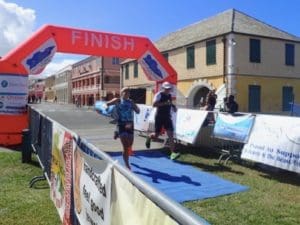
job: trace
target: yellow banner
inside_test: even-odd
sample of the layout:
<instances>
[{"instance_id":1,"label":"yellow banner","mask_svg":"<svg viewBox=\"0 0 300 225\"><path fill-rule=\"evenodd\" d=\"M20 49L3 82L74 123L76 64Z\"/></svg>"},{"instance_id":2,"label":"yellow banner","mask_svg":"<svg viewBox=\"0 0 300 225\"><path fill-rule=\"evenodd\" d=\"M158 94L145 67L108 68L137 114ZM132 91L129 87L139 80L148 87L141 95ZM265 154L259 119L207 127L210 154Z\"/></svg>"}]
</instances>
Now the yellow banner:
<instances>
[{"instance_id":1,"label":"yellow banner","mask_svg":"<svg viewBox=\"0 0 300 225\"><path fill-rule=\"evenodd\" d=\"M111 225L174 225L178 225L178 223L165 212L149 199L134 186L121 174L115 169L113 173L111 203L111 215L113 215L111 218Z\"/></svg>"}]
</instances>

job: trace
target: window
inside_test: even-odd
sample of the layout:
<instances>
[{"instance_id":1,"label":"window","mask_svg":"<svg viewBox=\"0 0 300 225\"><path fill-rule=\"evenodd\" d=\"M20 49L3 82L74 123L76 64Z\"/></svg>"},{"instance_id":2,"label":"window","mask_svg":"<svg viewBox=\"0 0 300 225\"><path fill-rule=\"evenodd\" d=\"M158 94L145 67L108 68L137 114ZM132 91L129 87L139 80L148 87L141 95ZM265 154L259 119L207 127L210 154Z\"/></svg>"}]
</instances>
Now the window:
<instances>
[{"instance_id":1,"label":"window","mask_svg":"<svg viewBox=\"0 0 300 225\"><path fill-rule=\"evenodd\" d=\"M134 64L134 78L137 78L138 76L138 64L136 61Z\"/></svg>"},{"instance_id":2,"label":"window","mask_svg":"<svg viewBox=\"0 0 300 225\"><path fill-rule=\"evenodd\" d=\"M112 59L112 64L115 65L119 65L119 59L120 58L114 57Z\"/></svg>"},{"instance_id":3,"label":"window","mask_svg":"<svg viewBox=\"0 0 300 225\"><path fill-rule=\"evenodd\" d=\"M128 80L129 78L129 64L126 64L125 67L125 79Z\"/></svg>"},{"instance_id":4,"label":"window","mask_svg":"<svg viewBox=\"0 0 300 225\"><path fill-rule=\"evenodd\" d=\"M289 66L294 66L294 61L295 49L294 44L285 44L285 64Z\"/></svg>"},{"instance_id":5,"label":"window","mask_svg":"<svg viewBox=\"0 0 300 225\"><path fill-rule=\"evenodd\" d=\"M261 61L261 53L260 40L256 39L250 39L250 62L256 63L260 63Z\"/></svg>"},{"instance_id":6,"label":"window","mask_svg":"<svg viewBox=\"0 0 300 225\"><path fill-rule=\"evenodd\" d=\"M210 40L212 41L207 41L206 44L206 63L207 65L211 65L216 64L216 40Z\"/></svg>"},{"instance_id":7,"label":"window","mask_svg":"<svg viewBox=\"0 0 300 225\"><path fill-rule=\"evenodd\" d=\"M104 83L111 84L119 84L120 82L120 77L116 76L106 76L104 80L106 82Z\"/></svg>"},{"instance_id":8,"label":"window","mask_svg":"<svg viewBox=\"0 0 300 225\"><path fill-rule=\"evenodd\" d=\"M187 56L186 60L187 58L186 64L187 62L187 66L188 70L190 68L194 68L195 66L195 51L194 46L191 46L187 48L186 51Z\"/></svg>"},{"instance_id":9,"label":"window","mask_svg":"<svg viewBox=\"0 0 300 225\"><path fill-rule=\"evenodd\" d=\"M291 106L294 101L293 87L287 86L283 86L282 89L282 111L291 111Z\"/></svg>"},{"instance_id":10,"label":"window","mask_svg":"<svg viewBox=\"0 0 300 225\"><path fill-rule=\"evenodd\" d=\"M164 58L168 61L169 54L168 53L164 53L162 54Z\"/></svg>"},{"instance_id":11,"label":"window","mask_svg":"<svg viewBox=\"0 0 300 225\"><path fill-rule=\"evenodd\" d=\"M260 112L261 110L261 86L259 85L249 85L248 88L248 111L251 112Z\"/></svg>"}]
</instances>

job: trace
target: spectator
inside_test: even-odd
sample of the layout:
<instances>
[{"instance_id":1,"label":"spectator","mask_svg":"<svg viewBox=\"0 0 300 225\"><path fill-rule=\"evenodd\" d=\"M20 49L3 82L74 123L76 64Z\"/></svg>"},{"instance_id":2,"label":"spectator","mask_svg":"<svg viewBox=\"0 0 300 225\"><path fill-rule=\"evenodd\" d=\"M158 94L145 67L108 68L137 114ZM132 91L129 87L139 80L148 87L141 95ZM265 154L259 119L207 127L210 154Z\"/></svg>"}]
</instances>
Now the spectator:
<instances>
[{"instance_id":1,"label":"spectator","mask_svg":"<svg viewBox=\"0 0 300 225\"><path fill-rule=\"evenodd\" d=\"M201 97L199 103L199 107L200 109L204 109L206 105L206 102L204 97Z\"/></svg>"},{"instance_id":2,"label":"spectator","mask_svg":"<svg viewBox=\"0 0 300 225\"><path fill-rule=\"evenodd\" d=\"M231 94L228 98L228 100L226 104L225 111L229 113L234 113L238 111L238 105L236 101L234 100L234 96L232 95Z\"/></svg>"},{"instance_id":3,"label":"spectator","mask_svg":"<svg viewBox=\"0 0 300 225\"><path fill-rule=\"evenodd\" d=\"M229 98L225 97L223 99L223 103L220 109L221 112L226 112L227 102L228 100L227 99Z\"/></svg>"},{"instance_id":4,"label":"spectator","mask_svg":"<svg viewBox=\"0 0 300 225\"><path fill-rule=\"evenodd\" d=\"M34 94L31 96L31 102L34 103L36 102L36 98Z\"/></svg>"},{"instance_id":5,"label":"spectator","mask_svg":"<svg viewBox=\"0 0 300 225\"><path fill-rule=\"evenodd\" d=\"M216 95L214 90L211 90L207 95L206 99L206 103L205 106L200 108L202 110L210 111L211 112L208 112L207 118L205 120L203 124L203 126L206 126L211 123L211 124L215 123L214 111L215 107L216 103L217 95Z\"/></svg>"},{"instance_id":6,"label":"spectator","mask_svg":"<svg viewBox=\"0 0 300 225\"><path fill-rule=\"evenodd\" d=\"M216 103L217 95L216 95L214 90L210 90L212 91L209 91L207 98L207 106L206 110L211 111L213 111L215 107Z\"/></svg>"}]
</instances>

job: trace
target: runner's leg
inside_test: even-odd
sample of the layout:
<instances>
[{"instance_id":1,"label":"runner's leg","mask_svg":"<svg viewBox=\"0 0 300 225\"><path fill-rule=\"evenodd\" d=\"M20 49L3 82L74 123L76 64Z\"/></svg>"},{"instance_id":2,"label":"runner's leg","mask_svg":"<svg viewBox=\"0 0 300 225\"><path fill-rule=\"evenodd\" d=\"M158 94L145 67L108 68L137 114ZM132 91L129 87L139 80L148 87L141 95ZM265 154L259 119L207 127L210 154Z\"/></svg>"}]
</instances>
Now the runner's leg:
<instances>
[{"instance_id":1,"label":"runner's leg","mask_svg":"<svg viewBox=\"0 0 300 225\"><path fill-rule=\"evenodd\" d=\"M130 171L131 169L131 168L129 164L129 152L130 142L129 142L127 134L122 133L121 135L120 133L120 138L123 148L123 159L126 166Z\"/></svg>"}]
</instances>

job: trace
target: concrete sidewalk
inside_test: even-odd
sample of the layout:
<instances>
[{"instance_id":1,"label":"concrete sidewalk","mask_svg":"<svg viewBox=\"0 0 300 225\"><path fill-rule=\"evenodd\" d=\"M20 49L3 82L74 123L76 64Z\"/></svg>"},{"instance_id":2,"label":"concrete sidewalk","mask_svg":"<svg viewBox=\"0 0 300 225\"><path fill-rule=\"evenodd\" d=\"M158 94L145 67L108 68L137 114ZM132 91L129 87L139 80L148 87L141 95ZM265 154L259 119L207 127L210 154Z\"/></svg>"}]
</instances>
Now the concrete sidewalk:
<instances>
[{"instance_id":1,"label":"concrete sidewalk","mask_svg":"<svg viewBox=\"0 0 300 225\"><path fill-rule=\"evenodd\" d=\"M0 152L17 152L15 150L3 147L0 147Z\"/></svg>"}]
</instances>

